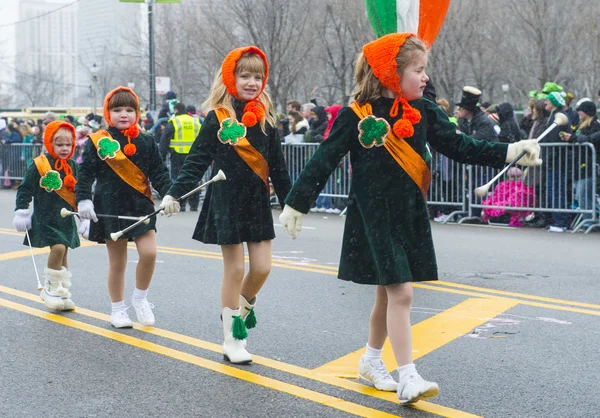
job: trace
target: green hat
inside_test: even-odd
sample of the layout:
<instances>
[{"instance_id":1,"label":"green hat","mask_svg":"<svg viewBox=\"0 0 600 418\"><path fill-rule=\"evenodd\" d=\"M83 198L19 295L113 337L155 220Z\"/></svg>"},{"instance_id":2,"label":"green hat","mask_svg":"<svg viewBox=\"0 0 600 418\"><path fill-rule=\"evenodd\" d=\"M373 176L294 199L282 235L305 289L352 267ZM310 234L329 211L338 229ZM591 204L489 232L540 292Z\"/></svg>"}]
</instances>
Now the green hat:
<instances>
[{"instance_id":1,"label":"green hat","mask_svg":"<svg viewBox=\"0 0 600 418\"><path fill-rule=\"evenodd\" d=\"M565 106L565 101L561 94L557 92L552 92L548 94L546 98L555 106L558 108L561 108Z\"/></svg>"},{"instance_id":2,"label":"green hat","mask_svg":"<svg viewBox=\"0 0 600 418\"><path fill-rule=\"evenodd\" d=\"M547 94L554 92L560 92L563 90L562 86L552 82L546 82L542 90L542 93Z\"/></svg>"}]
</instances>

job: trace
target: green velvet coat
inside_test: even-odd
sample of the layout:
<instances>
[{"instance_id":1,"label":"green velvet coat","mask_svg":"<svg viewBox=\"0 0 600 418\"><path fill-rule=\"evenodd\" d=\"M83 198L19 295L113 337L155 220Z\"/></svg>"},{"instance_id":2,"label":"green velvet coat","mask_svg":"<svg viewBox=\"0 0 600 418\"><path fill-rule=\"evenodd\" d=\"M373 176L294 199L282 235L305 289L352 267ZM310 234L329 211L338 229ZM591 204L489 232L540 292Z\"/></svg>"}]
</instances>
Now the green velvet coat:
<instances>
[{"instance_id":1,"label":"green velvet coat","mask_svg":"<svg viewBox=\"0 0 600 418\"><path fill-rule=\"evenodd\" d=\"M97 150L92 141L88 139L84 146L78 181L76 188L76 201L93 200L95 213L103 214L140 217L155 211L154 203L122 180L107 163L99 158ZM172 182L167 169L159 153L158 147L152 137L140 133L138 137L133 139L132 143L136 145L136 153L128 158L142 171L149 180L153 188L157 190L161 196L165 195ZM99 218L98 222L90 222L89 240L102 243L110 239L110 233L120 231L136 221L110 218ZM156 217L152 217L147 225L143 223L123 235L121 239L131 240L151 230L156 230ZM122 151L127 143L127 139L120 131L113 127L109 127L108 131L113 139L118 140ZM96 181L95 190L92 198L92 184Z\"/></svg>"},{"instance_id":2,"label":"green velvet coat","mask_svg":"<svg viewBox=\"0 0 600 418\"><path fill-rule=\"evenodd\" d=\"M80 242L75 221L72 216L62 218L59 211L63 208L73 211L70 205L55 192L48 192L40 186L40 175L35 164L30 164L18 189L17 193L15 210L28 208L33 198L32 226L29 232L32 247L41 248L61 243L69 248L76 248L80 246ZM78 178L78 165L72 160L68 160L74 176ZM55 160L50 155L46 155L51 167L54 167ZM60 171L60 176L64 181L64 172ZM28 246L27 240L25 236L24 245Z\"/></svg>"},{"instance_id":3,"label":"green velvet coat","mask_svg":"<svg viewBox=\"0 0 600 418\"><path fill-rule=\"evenodd\" d=\"M214 183L208 186L199 219L192 238L205 243L222 245L271 240L275 237L269 191L259 176L252 170L229 144L222 144L216 136L220 126L215 111L210 111L207 116L199 133L173 186L167 193L175 197L181 196L196 187L210 164L214 161L212 173L216 174L220 169L225 173L227 180ZM267 124L264 134L259 124L247 129L246 137L251 144L267 161L269 168L269 176L281 203L291 188L291 184L277 130ZM243 103L235 101L234 105L239 122L242 118Z\"/></svg>"},{"instance_id":4,"label":"green velvet coat","mask_svg":"<svg viewBox=\"0 0 600 418\"><path fill-rule=\"evenodd\" d=\"M350 151L352 178L338 275L340 279L365 284L386 285L405 282L437 280L437 266L425 197L417 186L383 146L364 148L358 138L358 116L349 108L342 108L339 113L327 140L322 143L302 172L284 203L306 214L340 160ZM499 168L504 166L507 145L475 140L463 134L456 134L456 126L449 121L445 113L434 103L425 98L410 102L422 115L420 123L415 126L415 134L406 140L411 146L427 162L431 161L427 143L440 153L462 163L486 165ZM383 98L372 102L374 116L386 118L391 127L396 120L388 117L393 100Z\"/></svg>"}]
</instances>

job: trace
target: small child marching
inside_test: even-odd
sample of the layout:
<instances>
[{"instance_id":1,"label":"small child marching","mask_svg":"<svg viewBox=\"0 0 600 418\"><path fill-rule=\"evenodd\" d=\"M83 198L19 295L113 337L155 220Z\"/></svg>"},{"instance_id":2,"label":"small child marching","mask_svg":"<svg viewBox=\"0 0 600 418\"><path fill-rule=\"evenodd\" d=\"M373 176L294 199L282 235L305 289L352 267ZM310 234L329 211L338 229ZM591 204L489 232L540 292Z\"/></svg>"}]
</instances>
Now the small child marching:
<instances>
[{"instance_id":1,"label":"small child marching","mask_svg":"<svg viewBox=\"0 0 600 418\"><path fill-rule=\"evenodd\" d=\"M524 150L528 152L518 163L525 165L539 165L539 147L535 140L521 141L510 145L476 140L457 132L447 116L434 102L422 97L425 86L429 78L426 74L427 54L425 44L412 33L389 34L365 45L357 61L355 101L350 107L340 110L327 141L323 142L304 169L287 198L279 220L294 239L303 213L307 213L337 163L349 152L353 169L353 176L342 247L338 277L343 280L376 286L375 303L370 316L368 343L358 366L359 376L380 390L396 391L402 405L438 395L438 384L424 380L417 372L412 359L412 336L410 313L413 296L412 282L437 280L437 269L426 202L426 196L431 177L428 164L431 158L427 143L446 156L464 163L487 165L500 168ZM382 348L388 336L398 365L399 383L395 382L381 359Z\"/></svg>"},{"instance_id":2,"label":"small child marching","mask_svg":"<svg viewBox=\"0 0 600 418\"><path fill-rule=\"evenodd\" d=\"M95 213L139 217L154 212L154 203L150 183L163 196L172 184L168 171L159 153L158 147L152 138L139 132L138 124L139 114L139 102L135 93L129 88L119 87L107 94L104 103L104 118L110 128L89 135L89 139L84 146L79 181L76 188L76 196L80 217L95 221L90 225L89 240L106 244L109 258L108 287L112 303L111 323L114 328L127 328L133 325L127 311L128 307L124 302L125 269L127 261L127 242L135 242L139 257L136 272L136 286L131 299L138 321L143 325L152 326L155 322L152 306L146 299L154 271L157 251L156 240L156 218L152 217L148 224L141 224L123 235L121 239L112 242L110 234L131 225L131 221L105 217L98 219ZM92 184L96 181L95 190L92 202Z\"/></svg>"},{"instance_id":3,"label":"small child marching","mask_svg":"<svg viewBox=\"0 0 600 418\"><path fill-rule=\"evenodd\" d=\"M272 240L275 236L271 211L269 177L281 203L292 186L283 155L276 125L276 115L270 98L264 90L268 74L268 64L265 54L258 47L250 46L233 50L228 54L214 80L209 97L204 105L214 109L208 113L201 130L174 184L161 204L167 214L179 212L179 205L174 199L193 189L213 161L215 172L222 168L228 180L209 185L193 238L201 242L220 245L223 257L224 269L221 297L224 339L223 354L231 363L249 363L253 359L246 349L247 328L252 328L257 324L254 309L258 294L270 273ZM244 277L244 241L247 246L249 257L249 271Z\"/></svg>"},{"instance_id":4,"label":"small child marching","mask_svg":"<svg viewBox=\"0 0 600 418\"><path fill-rule=\"evenodd\" d=\"M68 268L67 255L68 249L79 247L78 227L73 217L61 217L60 212L63 207L73 211L76 207L74 190L78 168L77 164L72 160L76 145L76 135L74 127L67 122L55 121L48 124L43 135L47 155L43 154L35 158L27 170L17 192L15 216L12 223L19 232L28 231L31 246L41 248L50 246L50 252L46 268L44 285L40 295L48 309L67 311L75 309L70 292L72 275ZM84 233L86 222L79 225L79 232ZM30 214L29 205L33 198L34 212ZM29 245L25 236L24 245Z\"/></svg>"}]
</instances>

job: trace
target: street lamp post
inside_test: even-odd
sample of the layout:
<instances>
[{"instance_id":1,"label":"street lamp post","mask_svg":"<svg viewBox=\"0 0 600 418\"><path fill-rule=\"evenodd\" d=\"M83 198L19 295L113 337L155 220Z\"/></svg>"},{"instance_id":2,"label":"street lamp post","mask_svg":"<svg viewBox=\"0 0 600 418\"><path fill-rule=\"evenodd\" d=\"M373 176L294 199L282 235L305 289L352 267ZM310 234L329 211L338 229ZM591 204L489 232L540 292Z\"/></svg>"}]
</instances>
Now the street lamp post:
<instances>
[{"instance_id":1,"label":"street lamp post","mask_svg":"<svg viewBox=\"0 0 600 418\"><path fill-rule=\"evenodd\" d=\"M94 115L96 114L96 110L97 80L97 76L100 69L96 64L95 62L91 67L90 71L92 76L92 110Z\"/></svg>"},{"instance_id":2,"label":"street lamp post","mask_svg":"<svg viewBox=\"0 0 600 418\"><path fill-rule=\"evenodd\" d=\"M504 84L501 86L503 93L504 101L505 103L508 102L508 99L507 99L510 88L509 84Z\"/></svg>"}]
</instances>

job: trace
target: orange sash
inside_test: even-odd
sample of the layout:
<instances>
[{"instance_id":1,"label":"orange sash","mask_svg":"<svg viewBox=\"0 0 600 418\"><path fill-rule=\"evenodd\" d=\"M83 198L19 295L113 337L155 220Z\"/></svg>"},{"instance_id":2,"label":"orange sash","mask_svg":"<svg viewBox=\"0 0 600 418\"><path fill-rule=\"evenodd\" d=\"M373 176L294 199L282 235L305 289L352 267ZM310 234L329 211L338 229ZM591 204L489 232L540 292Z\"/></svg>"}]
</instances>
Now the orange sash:
<instances>
[{"instance_id":1,"label":"orange sash","mask_svg":"<svg viewBox=\"0 0 600 418\"><path fill-rule=\"evenodd\" d=\"M106 162L109 166L123 181L142 194L154 204L150 184L148 179L138 166L131 161L127 157L121 150L118 141L114 140L106 130L101 130L88 136L90 138L97 150L99 158ZM105 138L108 138L108 142L110 147L101 151L101 147L98 143Z\"/></svg>"},{"instance_id":2,"label":"orange sash","mask_svg":"<svg viewBox=\"0 0 600 418\"><path fill-rule=\"evenodd\" d=\"M232 143L233 148L244 161L262 180L269 190L269 167L267 162L259 151L255 149L244 135L243 137L237 139L236 143ZM230 118L229 113L223 108L214 109L219 122L222 125L223 120Z\"/></svg>"},{"instance_id":3,"label":"orange sash","mask_svg":"<svg viewBox=\"0 0 600 418\"><path fill-rule=\"evenodd\" d=\"M431 180L431 173L428 166L420 155L405 141L395 135L391 129L388 129L388 133L383 143L383 145L389 153L411 178L420 189L426 197ZM350 106L361 120L367 117L373 115L371 105L367 103L361 107L357 102L353 102Z\"/></svg>"},{"instance_id":4,"label":"orange sash","mask_svg":"<svg viewBox=\"0 0 600 418\"><path fill-rule=\"evenodd\" d=\"M53 171L49 162L45 155L40 155L33 160L40 175L40 187L45 188L42 184L42 181L44 177L48 172ZM61 186L57 189L52 189L75 210L77 210L77 206L74 192L68 189L61 181ZM60 175L57 171L58 177L60 180ZM51 190L45 189L50 192Z\"/></svg>"}]
</instances>

